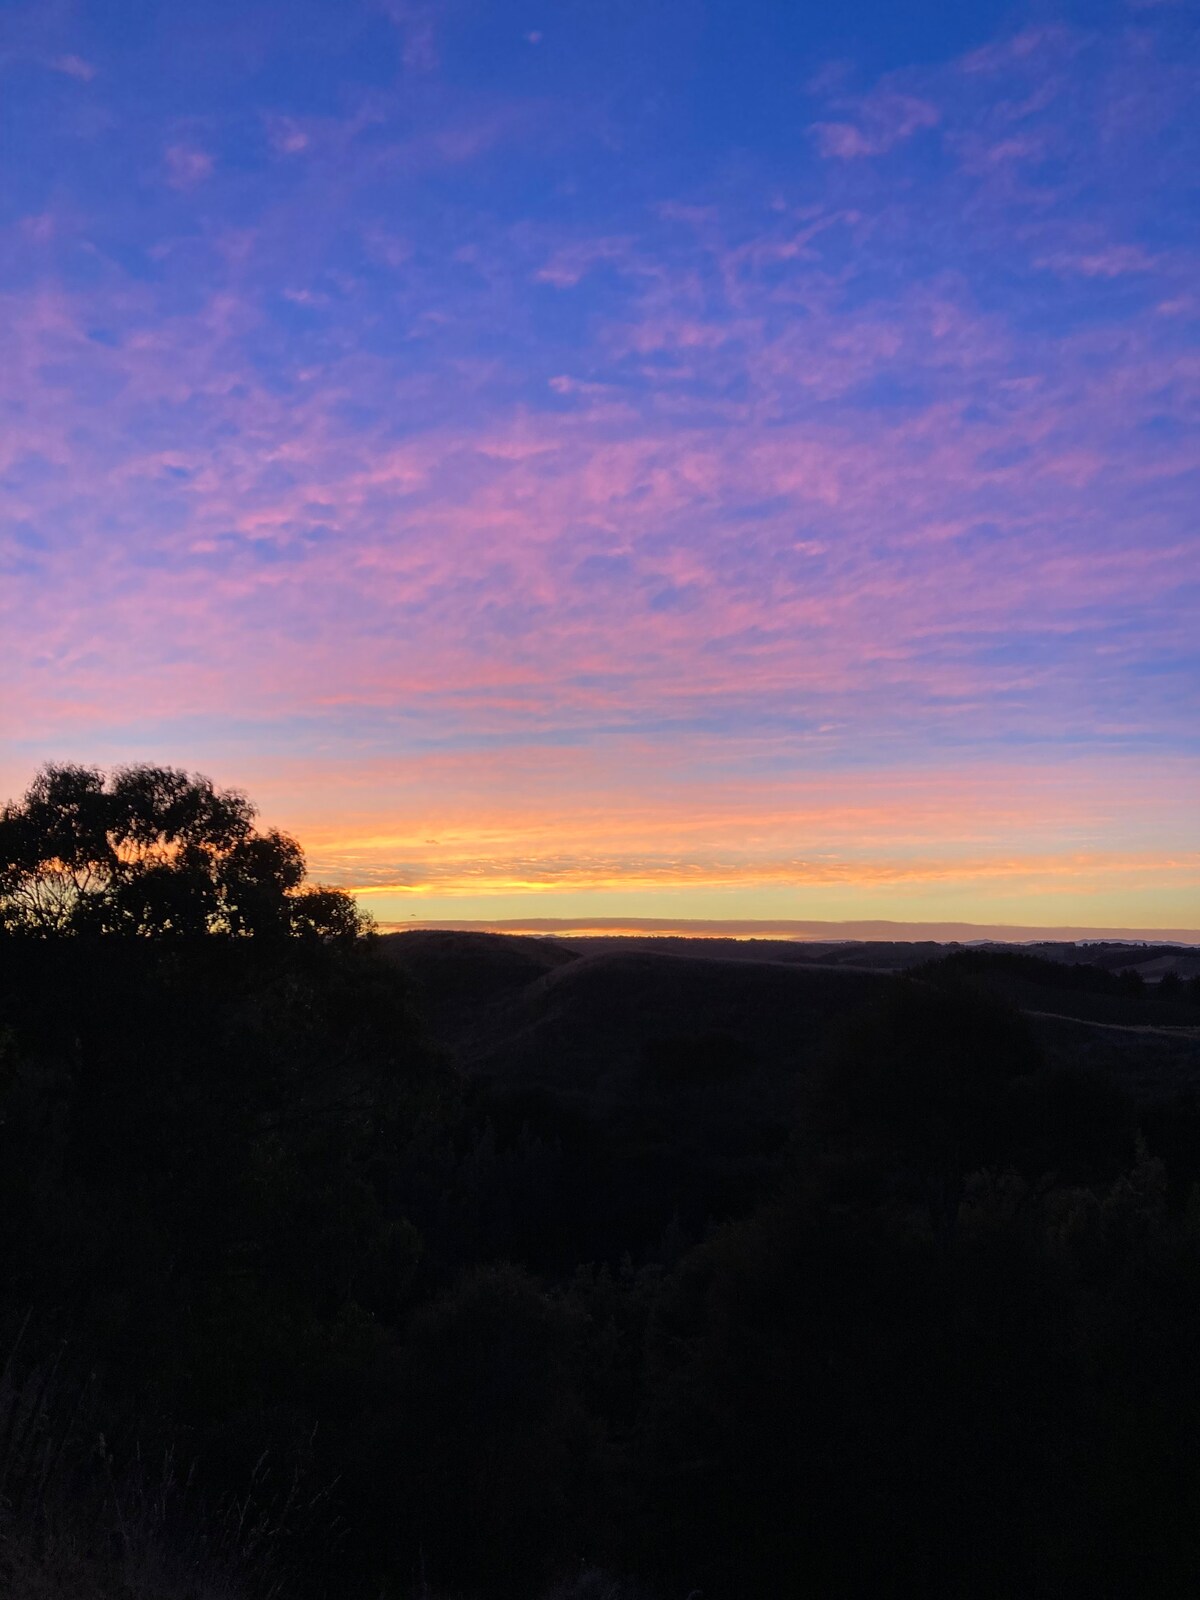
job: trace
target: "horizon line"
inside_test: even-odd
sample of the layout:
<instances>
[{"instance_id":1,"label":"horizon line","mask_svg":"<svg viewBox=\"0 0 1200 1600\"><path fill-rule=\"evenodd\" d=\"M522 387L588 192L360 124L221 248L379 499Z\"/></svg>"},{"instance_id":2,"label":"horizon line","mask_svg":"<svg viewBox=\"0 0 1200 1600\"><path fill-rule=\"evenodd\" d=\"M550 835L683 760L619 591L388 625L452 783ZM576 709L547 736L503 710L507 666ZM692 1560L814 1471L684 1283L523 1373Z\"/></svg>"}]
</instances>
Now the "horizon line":
<instances>
[{"instance_id":1,"label":"horizon line","mask_svg":"<svg viewBox=\"0 0 1200 1600\"><path fill-rule=\"evenodd\" d=\"M802 919L707 919L628 917L557 918L545 917L458 920L414 918L382 921L377 924L381 932L420 930L571 936L629 936L650 935L698 938L781 939L797 942L968 942L991 941L1009 943L1068 942L1103 942L1200 945L1200 929L1011 925L995 923L893 921L885 919L834 920Z\"/></svg>"}]
</instances>

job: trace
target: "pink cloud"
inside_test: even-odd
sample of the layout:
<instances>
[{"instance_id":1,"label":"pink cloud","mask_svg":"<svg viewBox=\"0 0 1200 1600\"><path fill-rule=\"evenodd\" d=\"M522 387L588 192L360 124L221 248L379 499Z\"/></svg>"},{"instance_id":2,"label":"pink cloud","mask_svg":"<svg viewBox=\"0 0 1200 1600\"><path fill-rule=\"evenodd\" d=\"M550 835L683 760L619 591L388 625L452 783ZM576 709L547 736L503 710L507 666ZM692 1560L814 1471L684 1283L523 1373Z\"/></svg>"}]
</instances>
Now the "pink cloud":
<instances>
[{"instance_id":1,"label":"pink cloud","mask_svg":"<svg viewBox=\"0 0 1200 1600\"><path fill-rule=\"evenodd\" d=\"M1112 244L1093 251L1073 252L1061 252L1036 260L1036 265L1061 274L1075 274L1096 278L1116 278L1136 273L1155 271L1159 263L1140 246Z\"/></svg>"},{"instance_id":2,"label":"pink cloud","mask_svg":"<svg viewBox=\"0 0 1200 1600\"><path fill-rule=\"evenodd\" d=\"M171 187L182 190L192 189L210 177L214 169L214 160L210 153L198 147L181 144L172 144L164 152L164 162L167 182Z\"/></svg>"},{"instance_id":3,"label":"pink cloud","mask_svg":"<svg viewBox=\"0 0 1200 1600\"><path fill-rule=\"evenodd\" d=\"M22 232L27 238L40 244L47 243L53 239L58 231L56 218L52 212L43 212L22 218L20 225Z\"/></svg>"},{"instance_id":4,"label":"pink cloud","mask_svg":"<svg viewBox=\"0 0 1200 1600\"><path fill-rule=\"evenodd\" d=\"M433 6L412 0L381 0L381 8L400 32L402 43L402 54L405 67L414 74L427 74L435 71L439 63L436 29L436 16Z\"/></svg>"},{"instance_id":5,"label":"pink cloud","mask_svg":"<svg viewBox=\"0 0 1200 1600\"><path fill-rule=\"evenodd\" d=\"M391 268L398 269L406 265L412 258L414 251L413 244L406 238L387 229L376 226L367 230L364 236L364 245L372 259Z\"/></svg>"},{"instance_id":6,"label":"pink cloud","mask_svg":"<svg viewBox=\"0 0 1200 1600\"><path fill-rule=\"evenodd\" d=\"M90 82L96 75L96 68L90 63L76 54L66 54L56 58L52 63L55 70L83 82Z\"/></svg>"},{"instance_id":7,"label":"pink cloud","mask_svg":"<svg viewBox=\"0 0 1200 1600\"><path fill-rule=\"evenodd\" d=\"M1041 135L1021 134L996 139L989 133L983 135L971 133L955 141L961 157L963 171L973 175L1006 175L1019 169L1023 163L1041 161L1047 153L1046 141Z\"/></svg>"},{"instance_id":8,"label":"pink cloud","mask_svg":"<svg viewBox=\"0 0 1200 1600\"><path fill-rule=\"evenodd\" d=\"M558 250L536 273L537 280L561 288L575 287L598 265L613 263L626 268L634 259L631 241L627 238L612 237L587 240Z\"/></svg>"},{"instance_id":9,"label":"pink cloud","mask_svg":"<svg viewBox=\"0 0 1200 1600\"><path fill-rule=\"evenodd\" d=\"M885 90L855 101L838 102L854 109L857 121L818 122L810 126L823 156L844 160L883 154L920 131L936 127L941 119L938 108L926 100L907 94Z\"/></svg>"},{"instance_id":10,"label":"pink cloud","mask_svg":"<svg viewBox=\"0 0 1200 1600\"><path fill-rule=\"evenodd\" d=\"M1067 27L1057 24L1040 24L1027 27L1014 34L981 47L964 57L959 64L961 71L971 74L1005 71L1014 65L1053 59L1072 52L1080 46L1081 36Z\"/></svg>"},{"instance_id":11,"label":"pink cloud","mask_svg":"<svg viewBox=\"0 0 1200 1600\"><path fill-rule=\"evenodd\" d=\"M267 138L273 150L284 155L293 155L301 153L308 149L311 143L310 135L294 118L275 115L266 118Z\"/></svg>"}]
</instances>

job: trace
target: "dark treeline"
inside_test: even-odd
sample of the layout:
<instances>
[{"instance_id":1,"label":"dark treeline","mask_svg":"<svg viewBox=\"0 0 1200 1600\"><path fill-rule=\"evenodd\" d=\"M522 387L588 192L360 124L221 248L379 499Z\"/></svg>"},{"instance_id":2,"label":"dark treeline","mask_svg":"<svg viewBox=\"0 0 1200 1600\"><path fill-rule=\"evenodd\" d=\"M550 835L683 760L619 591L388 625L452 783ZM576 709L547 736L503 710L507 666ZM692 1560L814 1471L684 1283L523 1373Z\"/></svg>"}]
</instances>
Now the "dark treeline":
<instances>
[{"instance_id":1,"label":"dark treeline","mask_svg":"<svg viewBox=\"0 0 1200 1600\"><path fill-rule=\"evenodd\" d=\"M1149 985L1137 967L1129 964L1116 971L1087 961L1054 961L1031 953L990 949L964 949L939 957L934 964L942 968L942 976L1001 978L1024 983L1030 987L1137 1002L1189 999L1200 1005L1200 975L1184 981L1176 971L1169 970ZM1160 1020L1154 1012L1145 1010L1144 1019ZM922 974L922 967L916 967L914 977ZM1147 954L1156 955L1161 951L1153 948Z\"/></svg>"},{"instance_id":2,"label":"dark treeline","mask_svg":"<svg viewBox=\"0 0 1200 1600\"><path fill-rule=\"evenodd\" d=\"M17 1595L21 1576L76 1560L104 1595L480 1596L621 1595L1044 1597L1194 1594L1200 1574L1200 1131L1194 1088L1152 1104L1103 1076L1059 1063L971 959L869 983L819 1023L797 1013L801 1053L763 1064L723 1036L650 1042L633 1078L575 1088L470 1074L435 1044L386 942L288 915L256 929L37 929L15 916L0 941L0 1575Z\"/></svg>"}]
</instances>

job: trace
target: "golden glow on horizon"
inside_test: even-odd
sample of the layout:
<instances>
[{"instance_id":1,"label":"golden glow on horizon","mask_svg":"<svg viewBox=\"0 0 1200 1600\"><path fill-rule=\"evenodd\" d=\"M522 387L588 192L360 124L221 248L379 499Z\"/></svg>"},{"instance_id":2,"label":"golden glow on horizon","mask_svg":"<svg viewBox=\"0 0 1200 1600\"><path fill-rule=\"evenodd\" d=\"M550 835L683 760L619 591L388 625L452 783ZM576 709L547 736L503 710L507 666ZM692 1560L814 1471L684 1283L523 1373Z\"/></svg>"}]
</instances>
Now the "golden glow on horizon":
<instances>
[{"instance_id":1,"label":"golden glow on horizon","mask_svg":"<svg viewBox=\"0 0 1200 1600\"><path fill-rule=\"evenodd\" d=\"M721 749L689 747L693 765L663 763L639 745L617 752L529 748L467 758L441 753L329 775L296 771L253 786L266 814L304 841L313 877L351 889L379 919L470 920L537 916L720 919L793 917L1084 926L1188 927L1200 920L1200 853L1195 844L1196 763L1167 757L1140 766L1086 760L1061 766L983 762L953 767L750 776L717 771Z\"/></svg>"},{"instance_id":2,"label":"golden glow on horizon","mask_svg":"<svg viewBox=\"0 0 1200 1600\"><path fill-rule=\"evenodd\" d=\"M526 746L502 751L422 753L350 766L260 762L212 773L217 783L243 786L260 805L263 826L280 826L303 842L313 879L351 889L380 920L467 920L529 917L719 919L794 918L1186 928L1200 922L1200 855L1195 806L1200 776L1196 761L1164 756L1137 765L1089 758L1061 764L976 762L928 768L755 773L735 770L745 753L723 741L698 741L664 752L624 740L608 750ZM6 792L20 792L30 774L13 769Z\"/></svg>"},{"instance_id":3,"label":"golden glow on horizon","mask_svg":"<svg viewBox=\"0 0 1200 1600\"><path fill-rule=\"evenodd\" d=\"M1074 857L1035 857L976 861L889 863L756 863L725 869L700 862L650 869L640 865L627 871L598 871L585 864L547 864L544 875L513 875L502 862L474 863L467 871L452 865L428 868L429 876L418 882L343 883L360 899L381 895L422 896L471 893L556 895L565 889L609 892L636 891L665 887L728 888L766 886L788 888L833 884L855 885L1032 880L1048 893L1053 882L1068 880L1096 883L1110 877L1135 878L1142 884L1182 881L1200 886L1200 852L1187 857L1115 858L1096 855Z\"/></svg>"}]
</instances>

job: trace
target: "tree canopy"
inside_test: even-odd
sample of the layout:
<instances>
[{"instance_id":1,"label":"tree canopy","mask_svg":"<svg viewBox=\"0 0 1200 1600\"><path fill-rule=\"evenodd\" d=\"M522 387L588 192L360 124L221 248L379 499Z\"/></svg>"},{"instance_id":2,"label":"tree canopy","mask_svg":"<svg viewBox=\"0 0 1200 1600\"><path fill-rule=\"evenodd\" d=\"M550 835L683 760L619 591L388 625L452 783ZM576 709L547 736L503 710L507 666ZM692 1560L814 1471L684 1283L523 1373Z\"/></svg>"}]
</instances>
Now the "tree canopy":
<instances>
[{"instance_id":1,"label":"tree canopy","mask_svg":"<svg viewBox=\"0 0 1200 1600\"><path fill-rule=\"evenodd\" d=\"M175 768L133 764L106 774L98 767L49 764L39 772L21 801L0 808L0 926L43 935L87 932L191 936L216 933L265 937L298 934L327 938L354 938L366 924L350 895L340 889L305 885L306 863L300 843L278 830L257 831L255 808L242 791L216 789L210 779Z\"/></svg>"}]
</instances>

